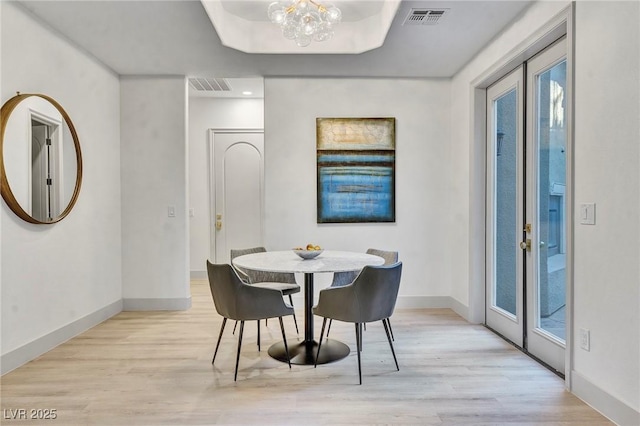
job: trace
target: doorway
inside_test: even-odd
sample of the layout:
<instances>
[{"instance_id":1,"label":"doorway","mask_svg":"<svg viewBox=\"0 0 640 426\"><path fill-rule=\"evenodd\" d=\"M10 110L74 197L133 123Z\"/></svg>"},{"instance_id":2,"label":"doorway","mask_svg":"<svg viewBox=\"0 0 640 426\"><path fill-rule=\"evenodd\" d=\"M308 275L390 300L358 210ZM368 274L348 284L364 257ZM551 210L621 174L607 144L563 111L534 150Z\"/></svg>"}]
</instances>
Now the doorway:
<instances>
[{"instance_id":1,"label":"doorway","mask_svg":"<svg viewBox=\"0 0 640 426\"><path fill-rule=\"evenodd\" d=\"M210 130L210 164L212 212L211 258L217 263L230 263L230 249L236 249L260 246L264 246L264 136L262 130Z\"/></svg>"},{"instance_id":2,"label":"doorway","mask_svg":"<svg viewBox=\"0 0 640 426\"><path fill-rule=\"evenodd\" d=\"M566 38L564 37L524 63L487 89L487 108L486 255L486 324L519 347L561 373L565 371L567 270L566 261L568 227L566 198L568 133L567 58Z\"/></svg>"},{"instance_id":3,"label":"doorway","mask_svg":"<svg viewBox=\"0 0 640 426\"><path fill-rule=\"evenodd\" d=\"M62 165L62 144L59 130L60 122L31 110L30 114L31 156L31 188L30 215L44 222L51 221L61 213L61 201L63 184Z\"/></svg>"}]
</instances>

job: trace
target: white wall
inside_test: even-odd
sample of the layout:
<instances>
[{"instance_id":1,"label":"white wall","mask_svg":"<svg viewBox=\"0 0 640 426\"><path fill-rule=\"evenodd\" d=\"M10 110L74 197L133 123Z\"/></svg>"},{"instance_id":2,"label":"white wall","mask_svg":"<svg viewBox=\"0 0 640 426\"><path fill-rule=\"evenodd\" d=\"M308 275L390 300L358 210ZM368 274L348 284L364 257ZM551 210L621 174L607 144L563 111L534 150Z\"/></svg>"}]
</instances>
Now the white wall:
<instances>
[{"instance_id":1,"label":"white wall","mask_svg":"<svg viewBox=\"0 0 640 426\"><path fill-rule=\"evenodd\" d=\"M265 241L267 249L286 249L312 242L328 249L363 251L370 247L399 251L400 259L404 261L403 276L398 304L411 305L448 304L450 288L448 269L459 267L457 258L450 258L448 219L448 191L443 182L449 173L446 160L450 135L450 84L448 80L392 79L287 79L267 78L265 82ZM316 224L316 117L396 117L396 222L389 224ZM329 277L320 277L318 287L324 285Z\"/></svg>"},{"instance_id":2,"label":"white wall","mask_svg":"<svg viewBox=\"0 0 640 426\"><path fill-rule=\"evenodd\" d=\"M84 164L82 187L75 208L63 221L52 225L34 225L21 221L2 203L1 212L2 234L1 249L2 279L2 372L15 367L90 326L102 318L120 311L121 287L121 258L119 84L117 76L38 23L13 3L2 2L1 71L1 95L3 103L20 91L24 93L44 93L56 99L65 109L73 121L79 136Z\"/></svg>"},{"instance_id":3,"label":"white wall","mask_svg":"<svg viewBox=\"0 0 640 426\"><path fill-rule=\"evenodd\" d=\"M577 2L575 18L575 136L574 159L575 203L596 202L598 218L595 226L574 225L574 243L573 354L570 378L572 391L619 424L638 424L640 404L640 290L640 225L637 214L640 206L639 92L639 14L637 2ZM450 158L452 174L446 180L451 183L449 208L454 214L450 225L452 248L469 246L469 253L481 252L485 237L479 233L478 220L482 221L483 199L477 195L483 193L482 147L475 146L476 133L483 130L473 115L475 107L474 85L491 74L507 58L513 56L527 44L535 41L534 35L569 4L565 2L538 2L531 7L455 76L452 82L452 130ZM483 304L484 281L477 263L480 259L460 252L461 268L451 269L452 296L470 309L471 320L483 321L474 314L474 304ZM579 349L579 328L591 329L591 352Z\"/></svg>"},{"instance_id":4,"label":"white wall","mask_svg":"<svg viewBox=\"0 0 640 426\"><path fill-rule=\"evenodd\" d=\"M575 83L575 204L596 202L596 226L575 225L574 325L576 329L585 328L590 330L592 348L589 352L579 349L579 333L574 333L574 371L583 378L636 410L640 411L640 226L639 213L640 199L640 7L639 2L578 2L576 6Z\"/></svg>"},{"instance_id":5,"label":"white wall","mask_svg":"<svg viewBox=\"0 0 640 426\"><path fill-rule=\"evenodd\" d=\"M182 77L132 77L121 79L121 116L122 220L122 259L124 309L129 310L158 309L185 309L190 306L188 229L187 132L187 119L188 109L186 80ZM168 217L168 206L175 207L175 217Z\"/></svg>"},{"instance_id":6,"label":"white wall","mask_svg":"<svg viewBox=\"0 0 640 426\"><path fill-rule=\"evenodd\" d=\"M210 209L209 174L209 129L261 129L264 125L264 99L211 98L201 97L189 97L189 169L190 207L194 212L194 216L190 218L190 268L192 277L206 277L206 260L210 259L211 251L210 235L212 222Z\"/></svg>"}]
</instances>

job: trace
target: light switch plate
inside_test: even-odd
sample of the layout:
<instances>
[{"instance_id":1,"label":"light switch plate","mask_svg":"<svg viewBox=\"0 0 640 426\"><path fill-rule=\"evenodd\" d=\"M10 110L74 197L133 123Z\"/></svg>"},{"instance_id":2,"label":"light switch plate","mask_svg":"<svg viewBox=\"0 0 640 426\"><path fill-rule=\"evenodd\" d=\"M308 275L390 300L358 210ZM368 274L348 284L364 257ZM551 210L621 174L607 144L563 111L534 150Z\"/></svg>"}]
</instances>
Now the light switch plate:
<instances>
[{"instance_id":1,"label":"light switch plate","mask_svg":"<svg viewBox=\"0 0 640 426\"><path fill-rule=\"evenodd\" d=\"M582 203L580 206L580 212L579 210L580 218L580 223L586 225L595 225L595 203Z\"/></svg>"},{"instance_id":2,"label":"light switch plate","mask_svg":"<svg viewBox=\"0 0 640 426\"><path fill-rule=\"evenodd\" d=\"M175 206L168 206L168 217L176 217L176 213Z\"/></svg>"}]
</instances>

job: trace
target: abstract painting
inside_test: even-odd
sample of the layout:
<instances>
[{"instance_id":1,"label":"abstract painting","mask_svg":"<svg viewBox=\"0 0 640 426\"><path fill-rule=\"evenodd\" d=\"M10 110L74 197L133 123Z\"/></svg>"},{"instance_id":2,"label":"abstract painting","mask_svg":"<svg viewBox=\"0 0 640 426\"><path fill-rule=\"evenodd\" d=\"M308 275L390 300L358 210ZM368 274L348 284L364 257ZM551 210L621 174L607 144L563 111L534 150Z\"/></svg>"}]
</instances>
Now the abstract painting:
<instances>
[{"instance_id":1,"label":"abstract painting","mask_svg":"<svg viewBox=\"0 0 640 426\"><path fill-rule=\"evenodd\" d=\"M395 118L317 118L317 223L327 223L395 222Z\"/></svg>"}]
</instances>

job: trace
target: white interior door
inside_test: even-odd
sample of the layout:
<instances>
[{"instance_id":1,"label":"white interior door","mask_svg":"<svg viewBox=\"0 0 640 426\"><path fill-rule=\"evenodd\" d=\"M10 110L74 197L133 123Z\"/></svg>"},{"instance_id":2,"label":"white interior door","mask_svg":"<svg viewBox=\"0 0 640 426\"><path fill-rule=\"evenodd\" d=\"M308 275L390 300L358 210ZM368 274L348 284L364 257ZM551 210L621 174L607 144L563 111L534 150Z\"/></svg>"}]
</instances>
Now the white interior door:
<instances>
[{"instance_id":1,"label":"white interior door","mask_svg":"<svg viewBox=\"0 0 640 426\"><path fill-rule=\"evenodd\" d=\"M487 231L486 324L493 329L519 346L524 347L524 316L523 301L524 289L523 259L519 246L522 236L523 225L524 176L523 159L524 139L523 120L524 94L523 67L521 66L487 89L487 208L486 223Z\"/></svg>"},{"instance_id":2,"label":"white interior door","mask_svg":"<svg viewBox=\"0 0 640 426\"><path fill-rule=\"evenodd\" d=\"M32 173L31 188L31 215L42 221L50 221L61 213L60 204L60 197L62 193L62 179L61 166L62 160L59 130L60 126L43 119L36 120L32 111L31 120L31 150L32 160L31 169Z\"/></svg>"},{"instance_id":3,"label":"white interior door","mask_svg":"<svg viewBox=\"0 0 640 426\"><path fill-rule=\"evenodd\" d=\"M230 249L238 249L264 245L263 218L264 194L264 139L262 131L223 131L211 130L211 150L212 180L211 184L213 205L211 210L213 214L212 220L212 257L216 263L228 263L230 259L229 253Z\"/></svg>"},{"instance_id":4,"label":"white interior door","mask_svg":"<svg viewBox=\"0 0 640 426\"><path fill-rule=\"evenodd\" d=\"M49 161L46 142L47 138L45 125L32 125L31 133L32 137L32 145L31 149L32 157L31 172L32 170L31 192L32 196L31 201L31 215L36 218L45 221L50 218L49 199L49 186L47 182L49 171L47 166Z\"/></svg>"}]
</instances>

